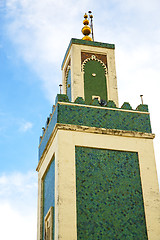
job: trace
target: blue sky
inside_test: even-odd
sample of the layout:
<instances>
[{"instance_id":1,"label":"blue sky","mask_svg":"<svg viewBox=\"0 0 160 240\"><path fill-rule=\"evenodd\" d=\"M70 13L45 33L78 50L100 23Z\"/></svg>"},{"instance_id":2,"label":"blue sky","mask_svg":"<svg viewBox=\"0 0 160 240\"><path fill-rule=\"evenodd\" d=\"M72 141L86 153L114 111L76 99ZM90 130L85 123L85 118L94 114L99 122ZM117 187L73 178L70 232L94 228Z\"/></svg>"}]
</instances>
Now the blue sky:
<instances>
[{"instance_id":1,"label":"blue sky","mask_svg":"<svg viewBox=\"0 0 160 240\"><path fill-rule=\"evenodd\" d=\"M0 223L2 227L2 231L0 231L0 239L22 239L22 233L26 232L24 239L28 239L32 240L36 239L37 184L37 175L35 171L38 159L38 145L40 136L47 117L51 111L54 100L56 95L59 90L58 86L61 82L61 63L69 42L72 37L77 38L82 38L81 31L84 13L89 10L93 10L95 40L100 42L113 43L116 45L116 64L120 107L125 100L129 102L134 109L140 104L140 94L144 94L144 103L148 104L151 115L152 130L157 135L154 141L157 166L158 172L160 177L160 153L159 149L160 135L159 121L160 83L160 28L159 26L160 18L159 14L160 4L159 0L120 0L98 1L80 0L76 1L70 0L66 1L62 0L57 1L53 0L0 0L0 81L1 85L0 92L0 161L1 165L0 170L0 206L1 216ZM17 222L21 225L20 231L17 230ZM11 231L7 231L9 224ZM8 221L7 226L4 220Z\"/></svg>"}]
</instances>

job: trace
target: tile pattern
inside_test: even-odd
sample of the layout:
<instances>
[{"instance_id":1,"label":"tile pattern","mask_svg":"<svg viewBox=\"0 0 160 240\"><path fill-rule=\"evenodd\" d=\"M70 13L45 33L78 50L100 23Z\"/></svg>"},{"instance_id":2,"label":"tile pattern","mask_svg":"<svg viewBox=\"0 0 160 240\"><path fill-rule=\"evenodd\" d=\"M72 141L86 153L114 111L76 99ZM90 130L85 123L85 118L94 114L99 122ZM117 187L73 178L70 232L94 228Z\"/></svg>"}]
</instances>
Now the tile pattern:
<instances>
[{"instance_id":1,"label":"tile pattern","mask_svg":"<svg viewBox=\"0 0 160 240\"><path fill-rule=\"evenodd\" d=\"M57 103L58 102L69 102L68 96L65 94L57 94L55 101L55 106Z\"/></svg>"},{"instance_id":2,"label":"tile pattern","mask_svg":"<svg viewBox=\"0 0 160 240\"><path fill-rule=\"evenodd\" d=\"M151 133L151 131L150 118L148 114L142 114L135 111L135 112L122 111L110 109L103 108L103 107L99 108L95 108L79 106L78 107L78 104L74 105L59 105L58 108L58 123L79 125L93 127L111 129L115 129L133 131L140 132Z\"/></svg>"},{"instance_id":3,"label":"tile pattern","mask_svg":"<svg viewBox=\"0 0 160 240\"><path fill-rule=\"evenodd\" d=\"M56 123L69 124L85 126L101 128L112 129L125 130L139 132L148 133L152 133L150 121L150 115L146 114L143 114L144 111L148 112L148 105L139 105L137 108L138 111L142 111L142 113L135 111L132 112L128 111L119 111L122 109L118 109L113 101L109 100L106 105L109 108L116 108L114 109L107 109L102 106L98 105L97 99L90 103L93 105L99 106L99 108L94 108L84 105L86 104L83 99L79 97L75 101L76 105L70 104L62 105L57 102L69 102L68 96L64 94L58 94L55 101L55 105L58 104L54 111L51 118L46 130L45 131L39 147L39 160L42 155L47 143L56 124ZM128 107L128 102L127 105Z\"/></svg>"},{"instance_id":4,"label":"tile pattern","mask_svg":"<svg viewBox=\"0 0 160 240\"><path fill-rule=\"evenodd\" d=\"M108 100L106 106L106 107L115 108L116 108L116 105L113 100Z\"/></svg>"},{"instance_id":5,"label":"tile pattern","mask_svg":"<svg viewBox=\"0 0 160 240\"><path fill-rule=\"evenodd\" d=\"M123 109L132 110L132 109L131 105L127 102L124 102L122 106L120 107Z\"/></svg>"},{"instance_id":6,"label":"tile pattern","mask_svg":"<svg viewBox=\"0 0 160 240\"><path fill-rule=\"evenodd\" d=\"M43 240L44 238L44 220L47 213L51 206L55 207L55 159L53 159L47 171L43 181ZM53 236L54 234L54 225L53 223ZM54 218L54 212L53 214L53 217ZM54 219L53 221L54 224ZM54 235L53 238L54 240Z\"/></svg>"},{"instance_id":7,"label":"tile pattern","mask_svg":"<svg viewBox=\"0 0 160 240\"><path fill-rule=\"evenodd\" d=\"M81 97L77 97L74 103L83 104L85 104L85 102L83 98Z\"/></svg>"},{"instance_id":8,"label":"tile pattern","mask_svg":"<svg viewBox=\"0 0 160 240\"><path fill-rule=\"evenodd\" d=\"M57 108L55 108L55 110L49 124L48 125L48 126L46 130L42 140L40 144L39 151L39 159L40 159L42 155L48 141L58 120L57 119Z\"/></svg>"},{"instance_id":9,"label":"tile pattern","mask_svg":"<svg viewBox=\"0 0 160 240\"><path fill-rule=\"evenodd\" d=\"M77 208L77 240L83 239L92 240L148 240L147 234L144 211L140 176L138 158L138 154L135 152L128 152L88 148L80 147L76 147L76 186Z\"/></svg>"},{"instance_id":10,"label":"tile pattern","mask_svg":"<svg viewBox=\"0 0 160 240\"><path fill-rule=\"evenodd\" d=\"M99 106L99 102L97 98L94 98L91 103L92 104L90 105Z\"/></svg>"},{"instance_id":11,"label":"tile pattern","mask_svg":"<svg viewBox=\"0 0 160 240\"><path fill-rule=\"evenodd\" d=\"M148 107L148 105L144 104L140 104L136 109L136 110L145 112L149 112Z\"/></svg>"}]
</instances>

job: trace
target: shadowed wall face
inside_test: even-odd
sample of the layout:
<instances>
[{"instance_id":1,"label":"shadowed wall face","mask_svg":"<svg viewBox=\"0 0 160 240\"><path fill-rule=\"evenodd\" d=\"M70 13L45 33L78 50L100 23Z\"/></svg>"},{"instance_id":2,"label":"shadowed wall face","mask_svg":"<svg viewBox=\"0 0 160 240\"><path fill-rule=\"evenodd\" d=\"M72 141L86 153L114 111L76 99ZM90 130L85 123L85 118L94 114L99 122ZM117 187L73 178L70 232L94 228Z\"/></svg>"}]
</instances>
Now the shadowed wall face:
<instances>
[{"instance_id":1,"label":"shadowed wall face","mask_svg":"<svg viewBox=\"0 0 160 240\"><path fill-rule=\"evenodd\" d=\"M70 102L71 100L71 70L69 70L67 78L67 85L66 87L67 91L67 95Z\"/></svg>"},{"instance_id":2,"label":"shadowed wall face","mask_svg":"<svg viewBox=\"0 0 160 240\"><path fill-rule=\"evenodd\" d=\"M118 240L127 239L147 240L148 239L147 235L142 192L140 175L138 158L138 154L135 152L128 152L111 150L76 147L76 185L77 207L77 239L85 239L89 240L98 239L103 240L110 239L114 239Z\"/></svg>"},{"instance_id":3,"label":"shadowed wall face","mask_svg":"<svg viewBox=\"0 0 160 240\"><path fill-rule=\"evenodd\" d=\"M44 240L45 217L50 208L55 206L55 159L53 159L44 177L43 184L43 238ZM53 212L53 240L54 238L54 210Z\"/></svg>"}]
</instances>

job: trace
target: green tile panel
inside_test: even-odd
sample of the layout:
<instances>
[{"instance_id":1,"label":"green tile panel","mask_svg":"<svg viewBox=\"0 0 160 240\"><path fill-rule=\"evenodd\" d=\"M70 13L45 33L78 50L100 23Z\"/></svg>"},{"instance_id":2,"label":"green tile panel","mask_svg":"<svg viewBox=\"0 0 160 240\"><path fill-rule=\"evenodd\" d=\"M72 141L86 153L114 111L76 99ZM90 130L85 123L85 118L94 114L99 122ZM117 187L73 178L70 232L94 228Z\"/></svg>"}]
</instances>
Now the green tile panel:
<instances>
[{"instance_id":1,"label":"green tile panel","mask_svg":"<svg viewBox=\"0 0 160 240\"><path fill-rule=\"evenodd\" d=\"M76 147L75 151L76 161L76 191L77 213L77 240L94 240L148 240L147 234L144 209L141 183L138 158L138 154L135 152L129 152L101 149L97 149L81 147Z\"/></svg>"},{"instance_id":2,"label":"green tile panel","mask_svg":"<svg viewBox=\"0 0 160 240\"><path fill-rule=\"evenodd\" d=\"M124 111L116 109L109 109L102 107L95 108L97 107L95 107L74 105L70 104L58 104L58 123L69 124L85 126L101 128L112 129L124 130L131 131L149 133L151 133L150 118L149 114L144 114L139 112L133 111Z\"/></svg>"},{"instance_id":3,"label":"green tile panel","mask_svg":"<svg viewBox=\"0 0 160 240\"><path fill-rule=\"evenodd\" d=\"M58 94L55 101L56 106L50 118L45 131L44 131L43 135L40 140L39 153L39 159L40 159L53 131L56 124L57 123L76 125L100 128L122 130L139 132L146 133L151 133L150 115L146 112L143 111L148 111L148 105L141 105L137 107L137 110L142 110L140 111L116 108L113 101L107 101L107 108L99 105L97 98L92 103L92 105L87 105L82 98L77 98L74 104L69 102L67 95L63 94ZM130 108L130 106L128 103L123 105L123 107Z\"/></svg>"}]
</instances>

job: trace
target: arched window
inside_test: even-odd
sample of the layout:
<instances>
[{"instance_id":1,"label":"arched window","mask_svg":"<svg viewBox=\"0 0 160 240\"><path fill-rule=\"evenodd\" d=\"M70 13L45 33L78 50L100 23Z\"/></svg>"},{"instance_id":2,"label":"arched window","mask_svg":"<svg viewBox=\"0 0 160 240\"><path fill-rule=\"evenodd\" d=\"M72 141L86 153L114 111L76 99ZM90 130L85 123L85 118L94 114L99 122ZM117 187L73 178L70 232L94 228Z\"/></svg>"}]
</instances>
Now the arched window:
<instances>
[{"instance_id":1,"label":"arched window","mask_svg":"<svg viewBox=\"0 0 160 240\"><path fill-rule=\"evenodd\" d=\"M90 59L88 62L87 60L84 66L84 90L85 102L89 104L92 102L92 96L99 96L101 100L102 99L106 101L107 101L107 93L106 76L106 72L104 67L101 62L95 59Z\"/></svg>"}]
</instances>

